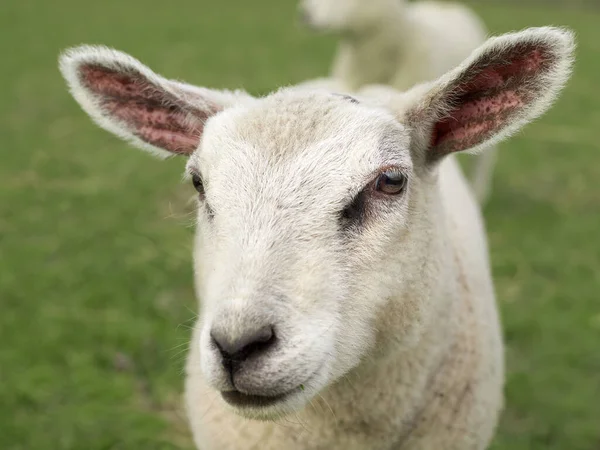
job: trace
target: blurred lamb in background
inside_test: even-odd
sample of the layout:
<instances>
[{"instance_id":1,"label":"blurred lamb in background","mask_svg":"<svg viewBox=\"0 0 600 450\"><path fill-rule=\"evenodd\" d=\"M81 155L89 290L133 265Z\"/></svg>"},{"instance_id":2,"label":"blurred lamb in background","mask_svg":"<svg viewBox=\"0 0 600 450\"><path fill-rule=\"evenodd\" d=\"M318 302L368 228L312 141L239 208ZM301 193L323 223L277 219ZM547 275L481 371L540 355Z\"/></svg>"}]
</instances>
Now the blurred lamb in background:
<instances>
[{"instance_id":1,"label":"blurred lamb in background","mask_svg":"<svg viewBox=\"0 0 600 450\"><path fill-rule=\"evenodd\" d=\"M467 7L459 4L424 1L409 4L402 0L302 0L301 13L306 24L315 30L333 32L340 35L341 39L332 69L332 76L345 84L348 89L355 90L367 84L387 84L404 91L416 84L437 78L464 60L471 52L485 41L486 31L480 19Z\"/></svg>"},{"instance_id":2,"label":"blurred lamb in background","mask_svg":"<svg viewBox=\"0 0 600 450\"><path fill-rule=\"evenodd\" d=\"M300 6L301 19L311 28L319 31L337 33L341 38L330 75L342 84L346 90L354 91L367 84L386 84L403 91L419 83L432 80L442 75L462 61L487 38L484 24L469 8L461 4L426 1L412 3L402 0L302 0ZM482 203L488 198L496 156L495 147L478 156L471 178L472 187L478 200Z\"/></svg>"}]
</instances>

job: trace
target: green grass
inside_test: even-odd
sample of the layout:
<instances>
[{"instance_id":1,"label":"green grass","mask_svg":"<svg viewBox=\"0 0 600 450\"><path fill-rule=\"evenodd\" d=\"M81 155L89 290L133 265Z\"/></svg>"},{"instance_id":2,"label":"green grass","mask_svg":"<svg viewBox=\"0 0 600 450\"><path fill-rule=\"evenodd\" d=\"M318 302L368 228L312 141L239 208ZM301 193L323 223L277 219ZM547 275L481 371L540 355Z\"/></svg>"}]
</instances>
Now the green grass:
<instances>
[{"instance_id":1,"label":"green grass","mask_svg":"<svg viewBox=\"0 0 600 450\"><path fill-rule=\"evenodd\" d=\"M180 401L184 352L194 308L190 250L193 230L184 200L192 188L178 184L184 163L177 159L161 163L126 146L91 124L67 93L55 65L59 49L81 43L104 43L130 52L165 75L215 87L243 87L257 93L327 73L334 46L331 39L312 36L294 25L294 0L184 0L163 4L140 1L5 0L0 9L0 49L5 59L0 70L0 135L2 144L0 166L0 448L4 450L191 449ZM561 10L548 7L475 6L495 32L542 24L571 25L579 34L579 50L575 76L559 103L548 115L502 147L493 197L486 209L496 287L505 326L508 363L507 405L493 450L592 450L600 448L600 152L596 134L600 127L600 42L599 15L593 11Z\"/></svg>"}]
</instances>

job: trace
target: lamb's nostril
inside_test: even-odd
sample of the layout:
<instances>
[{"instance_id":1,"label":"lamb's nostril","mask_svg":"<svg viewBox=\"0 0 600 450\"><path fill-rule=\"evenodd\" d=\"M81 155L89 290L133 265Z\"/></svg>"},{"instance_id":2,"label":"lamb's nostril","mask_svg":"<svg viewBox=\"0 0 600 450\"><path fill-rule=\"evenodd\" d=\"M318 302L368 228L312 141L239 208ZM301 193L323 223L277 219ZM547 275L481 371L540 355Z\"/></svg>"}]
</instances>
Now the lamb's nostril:
<instances>
[{"instance_id":1,"label":"lamb's nostril","mask_svg":"<svg viewBox=\"0 0 600 450\"><path fill-rule=\"evenodd\" d=\"M229 338L223 330L215 329L211 333L211 338L221 354L223 364L228 371L251 356L255 356L267 350L275 341L275 335L272 325L268 325L257 329L250 330L235 339Z\"/></svg>"}]
</instances>

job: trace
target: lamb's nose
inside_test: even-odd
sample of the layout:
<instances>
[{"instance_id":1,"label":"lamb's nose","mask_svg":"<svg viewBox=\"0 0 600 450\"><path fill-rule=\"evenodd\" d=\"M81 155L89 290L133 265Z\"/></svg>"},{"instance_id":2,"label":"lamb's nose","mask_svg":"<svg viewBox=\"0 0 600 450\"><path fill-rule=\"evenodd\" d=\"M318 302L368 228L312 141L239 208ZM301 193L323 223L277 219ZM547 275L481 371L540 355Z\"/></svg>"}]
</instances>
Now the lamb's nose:
<instances>
[{"instance_id":1,"label":"lamb's nose","mask_svg":"<svg viewBox=\"0 0 600 450\"><path fill-rule=\"evenodd\" d=\"M252 356L256 356L266 351L275 341L275 334L271 325L267 325L262 327L250 329L239 337L235 339L230 339L222 330L214 329L211 332L211 337L215 345L218 349L222 357L222 364L230 372L234 371L240 363Z\"/></svg>"}]
</instances>

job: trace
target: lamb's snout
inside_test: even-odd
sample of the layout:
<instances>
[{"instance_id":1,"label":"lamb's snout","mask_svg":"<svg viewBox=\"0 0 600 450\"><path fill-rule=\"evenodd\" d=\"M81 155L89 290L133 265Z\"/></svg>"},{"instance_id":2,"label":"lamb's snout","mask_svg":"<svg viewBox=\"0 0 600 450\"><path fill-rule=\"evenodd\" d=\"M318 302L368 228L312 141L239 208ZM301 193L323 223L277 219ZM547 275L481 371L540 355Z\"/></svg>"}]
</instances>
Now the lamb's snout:
<instances>
[{"instance_id":1,"label":"lamb's snout","mask_svg":"<svg viewBox=\"0 0 600 450\"><path fill-rule=\"evenodd\" d=\"M296 405L309 398L314 389L326 378L328 367L326 358L330 351L328 331L330 326L320 321L289 313L285 307L291 301L269 300L269 295L261 295L259 300L236 299L222 302L217 311L204 324L200 341L202 364L202 370L209 384L221 394L222 399L239 413L251 417L271 417L270 414L280 414L282 409ZM316 327L320 323L324 328Z\"/></svg>"},{"instance_id":2,"label":"lamb's snout","mask_svg":"<svg viewBox=\"0 0 600 450\"><path fill-rule=\"evenodd\" d=\"M243 332L234 338L222 329L218 328L212 330L210 334L212 342L218 350L221 356L221 363L232 379L234 374L243 362L250 358L257 358L272 346L275 341L274 327L271 325L265 325L261 327L253 326L244 330Z\"/></svg>"}]
</instances>

